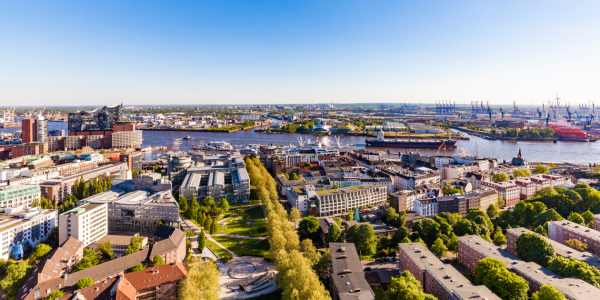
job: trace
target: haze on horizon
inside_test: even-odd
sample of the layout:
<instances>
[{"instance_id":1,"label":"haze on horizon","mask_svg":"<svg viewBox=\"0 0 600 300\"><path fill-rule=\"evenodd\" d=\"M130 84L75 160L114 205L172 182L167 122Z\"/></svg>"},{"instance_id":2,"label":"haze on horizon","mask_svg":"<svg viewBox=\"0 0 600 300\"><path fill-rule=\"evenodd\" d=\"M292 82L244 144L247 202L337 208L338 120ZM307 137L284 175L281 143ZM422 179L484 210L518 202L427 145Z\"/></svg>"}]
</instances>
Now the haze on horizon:
<instances>
[{"instance_id":1,"label":"haze on horizon","mask_svg":"<svg viewBox=\"0 0 600 300\"><path fill-rule=\"evenodd\" d=\"M152 1L14 1L1 3L0 15L0 105L109 105L122 102L126 105L155 104L245 104L389 102L431 103L440 99L455 101L458 106L474 100L487 101L496 105L543 103L557 95L573 105L591 100L600 105L600 39L600 20L597 16L600 6L599 1L505 1L494 3L483 1L309 1L192 1L174 2Z\"/></svg>"}]
</instances>

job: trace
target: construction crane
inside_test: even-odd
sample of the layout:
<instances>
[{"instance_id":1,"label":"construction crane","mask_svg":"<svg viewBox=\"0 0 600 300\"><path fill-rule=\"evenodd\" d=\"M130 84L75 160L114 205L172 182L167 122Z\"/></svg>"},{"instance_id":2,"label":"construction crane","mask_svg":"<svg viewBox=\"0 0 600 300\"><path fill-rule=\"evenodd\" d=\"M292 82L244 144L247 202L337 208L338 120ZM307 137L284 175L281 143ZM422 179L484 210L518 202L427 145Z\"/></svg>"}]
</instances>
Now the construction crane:
<instances>
[{"instance_id":1,"label":"construction crane","mask_svg":"<svg viewBox=\"0 0 600 300\"><path fill-rule=\"evenodd\" d=\"M514 115L517 117L521 117L522 112L516 105L516 101L513 101L514 111Z\"/></svg>"},{"instance_id":2,"label":"construction crane","mask_svg":"<svg viewBox=\"0 0 600 300\"><path fill-rule=\"evenodd\" d=\"M44 105L44 107L38 112L38 116L41 116L39 117L43 116L43 113L46 107L46 105Z\"/></svg>"}]
</instances>

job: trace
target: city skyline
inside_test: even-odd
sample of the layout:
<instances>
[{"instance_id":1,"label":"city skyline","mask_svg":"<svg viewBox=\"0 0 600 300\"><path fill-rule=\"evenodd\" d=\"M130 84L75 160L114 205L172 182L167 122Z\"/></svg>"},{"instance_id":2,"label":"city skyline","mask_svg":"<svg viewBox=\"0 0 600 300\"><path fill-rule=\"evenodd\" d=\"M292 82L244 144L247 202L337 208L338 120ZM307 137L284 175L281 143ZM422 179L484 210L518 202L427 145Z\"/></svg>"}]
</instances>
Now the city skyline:
<instances>
[{"instance_id":1,"label":"city skyline","mask_svg":"<svg viewBox=\"0 0 600 300\"><path fill-rule=\"evenodd\" d=\"M325 2L309 1L295 3L265 2L174 3L146 2L57 3L6 3L0 15L4 43L0 55L5 58L0 73L0 92L4 105L108 105L123 102L129 105L277 104L348 103L430 103L440 99L456 101L457 106L483 100L495 105L510 105L514 101L521 105L539 105L556 96L572 104L600 100L600 92L591 89L600 77L595 71L600 65L600 44L595 38L599 22L593 14L600 4L591 1L571 3L533 1L525 3L516 1L492 4L469 1L453 3L437 2L417 3L384 1L375 3L357 2Z\"/></svg>"}]
</instances>

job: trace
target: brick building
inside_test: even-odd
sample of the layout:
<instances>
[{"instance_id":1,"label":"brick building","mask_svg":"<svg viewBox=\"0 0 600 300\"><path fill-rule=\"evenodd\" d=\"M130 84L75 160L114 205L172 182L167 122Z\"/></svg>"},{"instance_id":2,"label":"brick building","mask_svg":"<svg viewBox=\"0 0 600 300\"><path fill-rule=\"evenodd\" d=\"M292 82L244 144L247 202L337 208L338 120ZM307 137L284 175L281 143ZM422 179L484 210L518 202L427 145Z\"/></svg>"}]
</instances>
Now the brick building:
<instances>
[{"instance_id":1,"label":"brick building","mask_svg":"<svg viewBox=\"0 0 600 300\"><path fill-rule=\"evenodd\" d=\"M437 197L436 199L438 203L438 214L444 212L453 213L457 213L465 218L470 208L480 208L480 199L479 194L466 194L464 195L447 196Z\"/></svg>"},{"instance_id":2,"label":"brick building","mask_svg":"<svg viewBox=\"0 0 600 300\"><path fill-rule=\"evenodd\" d=\"M566 220L561 221L548 222L548 237L557 242L563 244L569 240L576 239L588 245L588 251L596 255L600 255L600 232L582 225Z\"/></svg>"},{"instance_id":3,"label":"brick building","mask_svg":"<svg viewBox=\"0 0 600 300\"><path fill-rule=\"evenodd\" d=\"M520 194L521 190L519 186L516 185L514 181L508 181L496 183L492 182L488 182L482 181L481 186L490 188L495 189L498 193L505 201L505 207L510 207L516 205L520 200Z\"/></svg>"},{"instance_id":4,"label":"brick building","mask_svg":"<svg viewBox=\"0 0 600 300\"><path fill-rule=\"evenodd\" d=\"M551 285L561 292L570 300L575 300L600 299L600 290L592 285L582 280L575 278L564 278L532 262L525 262L513 255L476 235L459 237L458 250L458 261L470 270L473 271L479 261L485 258L490 257L495 258L505 263L508 270L513 272L523 278L529 283L530 293L537 292L545 284Z\"/></svg>"},{"instance_id":5,"label":"brick building","mask_svg":"<svg viewBox=\"0 0 600 300\"><path fill-rule=\"evenodd\" d=\"M409 271L421 284L425 293L431 294L439 299L452 299L456 300L469 299L477 297L484 299L492 300L500 298L484 286L476 286L472 283L452 266L443 263L429 250L422 243L399 243L398 267L400 272Z\"/></svg>"}]
</instances>

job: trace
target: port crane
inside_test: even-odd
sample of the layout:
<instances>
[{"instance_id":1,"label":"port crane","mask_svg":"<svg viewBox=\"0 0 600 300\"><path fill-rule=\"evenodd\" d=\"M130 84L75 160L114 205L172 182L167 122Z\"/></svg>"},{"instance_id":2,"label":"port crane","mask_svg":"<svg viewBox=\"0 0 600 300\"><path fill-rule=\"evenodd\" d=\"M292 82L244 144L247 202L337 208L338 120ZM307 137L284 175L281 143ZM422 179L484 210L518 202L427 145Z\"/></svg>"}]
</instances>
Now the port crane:
<instances>
[{"instance_id":1,"label":"port crane","mask_svg":"<svg viewBox=\"0 0 600 300\"><path fill-rule=\"evenodd\" d=\"M502 121L504 118L505 112L504 111L501 107L500 110Z\"/></svg>"},{"instance_id":2,"label":"port crane","mask_svg":"<svg viewBox=\"0 0 600 300\"><path fill-rule=\"evenodd\" d=\"M568 114L568 118L570 121L572 113L570 111L570 107L567 107L566 110L567 116Z\"/></svg>"},{"instance_id":3,"label":"port crane","mask_svg":"<svg viewBox=\"0 0 600 300\"><path fill-rule=\"evenodd\" d=\"M490 102L486 101L487 105L487 112L489 116L491 122L492 118L493 111L489 105L489 103Z\"/></svg>"},{"instance_id":4,"label":"port crane","mask_svg":"<svg viewBox=\"0 0 600 300\"><path fill-rule=\"evenodd\" d=\"M516 106L516 101L513 101L514 111L514 115L517 117L521 117L523 112Z\"/></svg>"}]
</instances>

